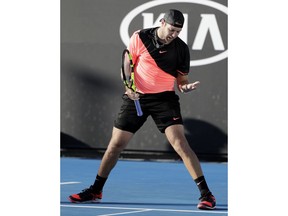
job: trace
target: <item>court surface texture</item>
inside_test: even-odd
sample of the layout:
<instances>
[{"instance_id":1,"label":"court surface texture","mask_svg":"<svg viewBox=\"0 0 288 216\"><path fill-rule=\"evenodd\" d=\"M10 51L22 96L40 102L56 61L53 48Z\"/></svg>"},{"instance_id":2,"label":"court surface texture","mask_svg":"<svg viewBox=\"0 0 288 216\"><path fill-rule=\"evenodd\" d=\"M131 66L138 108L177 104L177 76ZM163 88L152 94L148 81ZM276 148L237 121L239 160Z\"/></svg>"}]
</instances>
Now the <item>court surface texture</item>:
<instances>
[{"instance_id":1,"label":"court surface texture","mask_svg":"<svg viewBox=\"0 0 288 216\"><path fill-rule=\"evenodd\" d=\"M200 195L196 185L190 176L182 161L153 161L131 160L119 160L116 166L112 171L105 185L103 192L102 203L93 203L75 204L68 201L68 196L79 192L93 184L99 166L101 161L97 159L84 159L78 158L62 157L60 161L61 165L60 200L60 210L61 216L110 216L119 215L152 216L184 216L188 215L203 216L228 216L228 210L227 163L200 162L210 189L216 198L216 209L205 211L197 209L198 200Z\"/></svg>"}]
</instances>

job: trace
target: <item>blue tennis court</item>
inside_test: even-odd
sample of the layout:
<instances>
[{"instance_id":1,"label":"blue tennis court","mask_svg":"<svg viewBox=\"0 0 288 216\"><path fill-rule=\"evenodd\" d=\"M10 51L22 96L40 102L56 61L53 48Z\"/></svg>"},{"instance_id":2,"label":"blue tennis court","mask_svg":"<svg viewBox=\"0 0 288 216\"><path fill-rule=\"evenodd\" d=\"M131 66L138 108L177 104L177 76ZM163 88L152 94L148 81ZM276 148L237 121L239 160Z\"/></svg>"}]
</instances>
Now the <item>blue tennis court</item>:
<instances>
[{"instance_id":1,"label":"blue tennis court","mask_svg":"<svg viewBox=\"0 0 288 216\"><path fill-rule=\"evenodd\" d=\"M74 204L69 202L67 198L70 194L77 193L88 187L94 182L97 171L101 161L96 159L66 158L62 156L61 161L61 196L60 198L61 216L77 216L81 215L90 216L134 215L141 216L148 216L161 215L165 216L182 215L191 215L204 216L215 215L224 216L228 215L227 167L227 163L221 163L203 162L201 163L205 176L210 188L217 199L216 210L210 211L197 210L199 194L197 187L185 167L181 161L153 161L131 160L120 160L116 166L112 171L105 185L103 193L103 198L101 203Z\"/></svg>"}]
</instances>

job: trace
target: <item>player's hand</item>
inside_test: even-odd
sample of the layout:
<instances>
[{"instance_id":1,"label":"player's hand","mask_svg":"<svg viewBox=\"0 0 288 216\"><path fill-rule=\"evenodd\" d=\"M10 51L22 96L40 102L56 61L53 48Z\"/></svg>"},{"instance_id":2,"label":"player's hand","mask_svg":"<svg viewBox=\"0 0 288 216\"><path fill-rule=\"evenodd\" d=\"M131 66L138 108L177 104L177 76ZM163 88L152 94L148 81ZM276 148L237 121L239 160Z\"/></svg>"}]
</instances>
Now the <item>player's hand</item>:
<instances>
[{"instance_id":1,"label":"player's hand","mask_svg":"<svg viewBox=\"0 0 288 216\"><path fill-rule=\"evenodd\" d=\"M201 82L197 81L192 83L181 85L181 83L178 87L180 91L180 92L185 93L187 93L191 91L196 89L198 84L201 84L199 83Z\"/></svg>"},{"instance_id":2,"label":"player's hand","mask_svg":"<svg viewBox=\"0 0 288 216\"><path fill-rule=\"evenodd\" d=\"M126 88L126 90L125 95L126 93L128 97L132 100L138 100L139 98L139 94L133 91L132 89Z\"/></svg>"}]
</instances>

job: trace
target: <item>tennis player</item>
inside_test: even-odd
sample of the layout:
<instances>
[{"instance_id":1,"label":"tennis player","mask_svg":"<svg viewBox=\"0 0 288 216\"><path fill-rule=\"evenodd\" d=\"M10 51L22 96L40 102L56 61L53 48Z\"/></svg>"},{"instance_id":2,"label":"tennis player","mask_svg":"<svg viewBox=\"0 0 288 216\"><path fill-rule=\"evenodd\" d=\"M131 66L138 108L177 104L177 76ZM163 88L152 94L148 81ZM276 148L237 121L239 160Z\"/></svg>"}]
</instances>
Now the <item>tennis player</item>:
<instances>
[{"instance_id":1,"label":"tennis player","mask_svg":"<svg viewBox=\"0 0 288 216\"><path fill-rule=\"evenodd\" d=\"M74 203L93 202L99 202L102 198L102 193L104 185L110 173L116 164L120 154L134 135L146 121L149 115L152 117L160 132L165 134L169 142L182 159L185 166L199 189L200 196L197 208L206 210L215 208L216 201L210 190L204 177L200 163L197 156L191 148L185 136L179 101L179 97L176 93L174 87L176 82L179 91L183 93L191 92L197 88L199 81L193 82L188 82L188 75L190 67L190 55L188 47L178 36L182 29L184 22L184 16L180 11L172 9L165 13L164 17L160 20L161 24L159 27L138 30L131 36L128 48L132 56L135 67L135 82L138 92L134 92L130 89L126 87L126 91L122 98L123 102L118 116L115 120L111 138L109 144L101 162L94 184L88 188L77 194L73 194L69 196L69 200ZM137 117L135 106L133 100L140 99L143 115Z\"/></svg>"}]
</instances>

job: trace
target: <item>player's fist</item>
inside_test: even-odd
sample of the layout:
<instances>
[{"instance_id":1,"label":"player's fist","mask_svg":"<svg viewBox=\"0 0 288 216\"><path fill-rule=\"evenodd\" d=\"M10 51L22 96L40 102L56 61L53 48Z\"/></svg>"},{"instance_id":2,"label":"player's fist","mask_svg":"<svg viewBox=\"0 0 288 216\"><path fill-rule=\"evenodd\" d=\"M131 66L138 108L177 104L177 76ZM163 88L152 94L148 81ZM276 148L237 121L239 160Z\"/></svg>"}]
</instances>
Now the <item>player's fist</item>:
<instances>
[{"instance_id":1,"label":"player's fist","mask_svg":"<svg viewBox=\"0 0 288 216\"><path fill-rule=\"evenodd\" d=\"M138 100L139 98L139 94L133 91L132 89L126 88L126 90L125 95L126 93L128 97L132 100Z\"/></svg>"}]
</instances>

